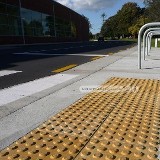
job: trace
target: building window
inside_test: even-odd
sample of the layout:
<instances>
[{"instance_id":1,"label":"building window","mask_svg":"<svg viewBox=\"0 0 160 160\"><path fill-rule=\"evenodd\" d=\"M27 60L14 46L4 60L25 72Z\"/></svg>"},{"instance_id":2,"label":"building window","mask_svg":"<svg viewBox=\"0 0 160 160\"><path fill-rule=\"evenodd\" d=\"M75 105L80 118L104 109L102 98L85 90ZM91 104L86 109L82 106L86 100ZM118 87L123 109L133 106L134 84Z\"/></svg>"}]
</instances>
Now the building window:
<instances>
[{"instance_id":1,"label":"building window","mask_svg":"<svg viewBox=\"0 0 160 160\"><path fill-rule=\"evenodd\" d=\"M22 12L22 17L24 29L25 35L30 36L55 36L54 29L54 17L49 15L34 11L28 9L22 8L21 14Z\"/></svg>"},{"instance_id":2,"label":"building window","mask_svg":"<svg viewBox=\"0 0 160 160\"><path fill-rule=\"evenodd\" d=\"M6 0L0 0L0 36L21 36L22 34L22 28L24 31L24 35L26 36L47 37L55 37L65 38L76 37L77 35L76 27L72 21L64 19L39 12L24 8L20 8L22 9L20 10L19 6L17 6L6 4Z\"/></svg>"},{"instance_id":3,"label":"building window","mask_svg":"<svg viewBox=\"0 0 160 160\"><path fill-rule=\"evenodd\" d=\"M74 39L77 35L77 32L75 24L72 22L71 25L71 34L73 38L74 36Z\"/></svg>"},{"instance_id":4,"label":"building window","mask_svg":"<svg viewBox=\"0 0 160 160\"><path fill-rule=\"evenodd\" d=\"M21 16L23 17L21 17L24 23L26 24L30 24L32 20L32 16L30 11L27 9L21 8Z\"/></svg>"},{"instance_id":5,"label":"building window","mask_svg":"<svg viewBox=\"0 0 160 160\"><path fill-rule=\"evenodd\" d=\"M6 2L1 0L0 3L0 35L5 36L11 35L16 36L22 35L21 28L19 7L13 6L14 5L9 5L4 3L4 2ZM1 3L2 1L3 3Z\"/></svg>"},{"instance_id":6,"label":"building window","mask_svg":"<svg viewBox=\"0 0 160 160\"><path fill-rule=\"evenodd\" d=\"M55 22L56 29L56 33L57 37L71 37L72 35L72 33L71 22L60 18L56 17Z\"/></svg>"},{"instance_id":7,"label":"building window","mask_svg":"<svg viewBox=\"0 0 160 160\"><path fill-rule=\"evenodd\" d=\"M19 17L8 16L8 24L12 26L19 27L21 26L21 21Z\"/></svg>"},{"instance_id":8,"label":"building window","mask_svg":"<svg viewBox=\"0 0 160 160\"><path fill-rule=\"evenodd\" d=\"M5 3L6 3L6 0L0 0L0 2Z\"/></svg>"},{"instance_id":9,"label":"building window","mask_svg":"<svg viewBox=\"0 0 160 160\"><path fill-rule=\"evenodd\" d=\"M6 14L6 4L0 3L0 13L5 14Z\"/></svg>"},{"instance_id":10,"label":"building window","mask_svg":"<svg viewBox=\"0 0 160 160\"><path fill-rule=\"evenodd\" d=\"M55 36L55 31L54 18L53 16L47 16L46 19L46 24L50 33L51 36Z\"/></svg>"},{"instance_id":11,"label":"building window","mask_svg":"<svg viewBox=\"0 0 160 160\"><path fill-rule=\"evenodd\" d=\"M7 12L9 15L16 16L20 16L20 12L19 8L15 6L7 5Z\"/></svg>"},{"instance_id":12,"label":"building window","mask_svg":"<svg viewBox=\"0 0 160 160\"><path fill-rule=\"evenodd\" d=\"M0 25L8 25L8 16L3 14L0 14Z\"/></svg>"},{"instance_id":13,"label":"building window","mask_svg":"<svg viewBox=\"0 0 160 160\"><path fill-rule=\"evenodd\" d=\"M0 35L5 36L5 35L9 35L9 29L8 25L0 25Z\"/></svg>"}]
</instances>

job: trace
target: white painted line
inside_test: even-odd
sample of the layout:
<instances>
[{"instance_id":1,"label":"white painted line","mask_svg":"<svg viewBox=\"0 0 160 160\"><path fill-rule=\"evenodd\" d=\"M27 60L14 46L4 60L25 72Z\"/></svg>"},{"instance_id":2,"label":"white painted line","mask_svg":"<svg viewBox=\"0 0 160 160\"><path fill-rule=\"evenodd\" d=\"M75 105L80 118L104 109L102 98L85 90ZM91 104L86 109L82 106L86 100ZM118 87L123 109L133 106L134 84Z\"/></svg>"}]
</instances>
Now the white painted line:
<instances>
[{"instance_id":1,"label":"white painted line","mask_svg":"<svg viewBox=\"0 0 160 160\"><path fill-rule=\"evenodd\" d=\"M23 71L19 71L9 70L4 70L0 71L0 77L8 75L22 72Z\"/></svg>"},{"instance_id":2,"label":"white painted line","mask_svg":"<svg viewBox=\"0 0 160 160\"><path fill-rule=\"evenodd\" d=\"M24 97L29 96L36 93L57 85L72 79L78 76L79 75L65 74L59 74L51 76L50 76L39 79L25 83L14 86L10 88L5 88L7 89L0 90L0 106L4 105L17 100Z\"/></svg>"},{"instance_id":3,"label":"white painted line","mask_svg":"<svg viewBox=\"0 0 160 160\"><path fill-rule=\"evenodd\" d=\"M77 56L81 56L92 57L96 57L94 56L98 57L96 56L101 57L108 57L110 55L106 55L94 54L68 54L66 55Z\"/></svg>"},{"instance_id":4,"label":"white painted line","mask_svg":"<svg viewBox=\"0 0 160 160\"><path fill-rule=\"evenodd\" d=\"M110 55L106 55L94 54L51 54L39 53L35 53L25 52L23 53L15 53L13 54L20 55L28 55L43 56L77 56L92 57L98 56L101 57L107 57Z\"/></svg>"},{"instance_id":5,"label":"white painted line","mask_svg":"<svg viewBox=\"0 0 160 160\"><path fill-rule=\"evenodd\" d=\"M62 48L58 48L46 50L38 50L36 51L24 52L25 53L35 52L33 53L43 52L52 51L65 50L76 48L81 48L85 47L96 46L94 45L86 45L84 46L78 46L74 47ZM16 54L15 52L14 54Z\"/></svg>"}]
</instances>

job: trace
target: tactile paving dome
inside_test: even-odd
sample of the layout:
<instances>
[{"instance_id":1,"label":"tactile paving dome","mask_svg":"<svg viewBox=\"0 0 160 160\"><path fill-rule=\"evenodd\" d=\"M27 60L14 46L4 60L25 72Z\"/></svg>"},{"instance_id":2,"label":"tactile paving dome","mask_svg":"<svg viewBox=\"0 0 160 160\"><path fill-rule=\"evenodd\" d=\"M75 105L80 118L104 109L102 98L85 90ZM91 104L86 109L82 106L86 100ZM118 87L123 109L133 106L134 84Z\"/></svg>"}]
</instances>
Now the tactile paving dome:
<instances>
[{"instance_id":1,"label":"tactile paving dome","mask_svg":"<svg viewBox=\"0 0 160 160\"><path fill-rule=\"evenodd\" d=\"M156 80L146 80L127 78L112 78L101 86L98 90L88 94L55 116L52 117L40 126L5 149L0 152L0 160L75 160L115 160L158 160L158 149L160 141L159 131L160 127L160 81Z\"/></svg>"}]
</instances>

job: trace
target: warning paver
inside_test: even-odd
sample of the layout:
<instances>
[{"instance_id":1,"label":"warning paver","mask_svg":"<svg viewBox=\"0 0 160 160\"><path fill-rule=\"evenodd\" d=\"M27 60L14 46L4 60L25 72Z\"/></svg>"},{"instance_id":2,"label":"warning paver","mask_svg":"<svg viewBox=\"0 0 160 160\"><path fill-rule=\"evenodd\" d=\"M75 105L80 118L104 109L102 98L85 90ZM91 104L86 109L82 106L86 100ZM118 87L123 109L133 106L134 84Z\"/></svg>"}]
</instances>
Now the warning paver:
<instances>
[{"instance_id":1,"label":"warning paver","mask_svg":"<svg viewBox=\"0 0 160 160\"><path fill-rule=\"evenodd\" d=\"M125 78L112 78L96 90L88 94L55 116L52 117L40 126L23 137L5 149L0 152L0 160L63 160L109 160L115 159L118 160L158 160L158 149L160 141L159 133L160 127L160 81L156 80L152 80Z\"/></svg>"}]
</instances>

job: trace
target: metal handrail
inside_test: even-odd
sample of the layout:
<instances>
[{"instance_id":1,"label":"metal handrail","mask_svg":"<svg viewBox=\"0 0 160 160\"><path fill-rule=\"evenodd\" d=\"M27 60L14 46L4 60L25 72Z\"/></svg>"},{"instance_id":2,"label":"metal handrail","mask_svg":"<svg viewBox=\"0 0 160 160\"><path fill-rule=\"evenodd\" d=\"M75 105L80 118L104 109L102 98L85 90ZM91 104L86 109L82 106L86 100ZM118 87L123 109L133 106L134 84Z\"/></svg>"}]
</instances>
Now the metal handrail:
<instances>
[{"instance_id":1,"label":"metal handrail","mask_svg":"<svg viewBox=\"0 0 160 160\"><path fill-rule=\"evenodd\" d=\"M156 31L151 31L147 34L146 39L146 47L147 45L146 51L146 55L149 55L149 51L151 50L151 40L153 35L160 35L160 30Z\"/></svg>"},{"instance_id":2,"label":"metal handrail","mask_svg":"<svg viewBox=\"0 0 160 160\"><path fill-rule=\"evenodd\" d=\"M142 56L141 57L141 53L142 45L141 47L142 38L141 38L144 31L147 27L155 27L153 26L157 27L155 26L160 26L160 22L155 22L146 24L144 26L143 25L139 31L138 38L138 69L141 69L142 67L141 58Z\"/></svg>"},{"instance_id":3,"label":"metal handrail","mask_svg":"<svg viewBox=\"0 0 160 160\"><path fill-rule=\"evenodd\" d=\"M160 30L160 28L151 28L147 29L144 33L143 38L143 56L145 61L145 55L146 45L146 41L147 43L146 39L148 32L152 31L152 30L156 31L154 30Z\"/></svg>"}]
</instances>

